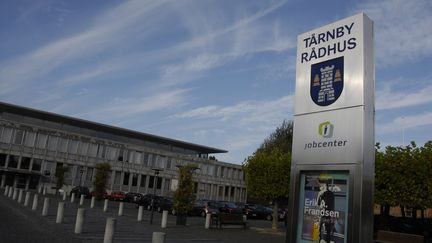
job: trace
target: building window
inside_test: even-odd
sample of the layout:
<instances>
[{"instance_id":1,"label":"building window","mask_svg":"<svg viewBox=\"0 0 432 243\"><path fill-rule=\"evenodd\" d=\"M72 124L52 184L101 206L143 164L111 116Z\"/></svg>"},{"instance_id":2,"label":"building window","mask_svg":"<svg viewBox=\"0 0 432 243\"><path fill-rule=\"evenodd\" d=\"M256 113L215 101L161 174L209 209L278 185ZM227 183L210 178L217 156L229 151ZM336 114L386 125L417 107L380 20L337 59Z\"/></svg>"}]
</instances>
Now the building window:
<instances>
[{"instance_id":1,"label":"building window","mask_svg":"<svg viewBox=\"0 0 432 243\"><path fill-rule=\"evenodd\" d=\"M157 177L157 184L156 188L159 189L161 189L162 183L162 178L161 177Z\"/></svg>"},{"instance_id":2,"label":"building window","mask_svg":"<svg viewBox=\"0 0 432 243\"><path fill-rule=\"evenodd\" d=\"M167 158L166 168L169 169L171 168L171 164L172 158L168 157L170 158Z\"/></svg>"},{"instance_id":3,"label":"building window","mask_svg":"<svg viewBox=\"0 0 432 243\"><path fill-rule=\"evenodd\" d=\"M115 172L114 184L116 185L120 185L121 176L121 172Z\"/></svg>"},{"instance_id":4,"label":"building window","mask_svg":"<svg viewBox=\"0 0 432 243\"><path fill-rule=\"evenodd\" d=\"M105 158L106 147L104 145L100 144L98 146L98 153L97 153L99 158Z\"/></svg>"},{"instance_id":5,"label":"building window","mask_svg":"<svg viewBox=\"0 0 432 243\"><path fill-rule=\"evenodd\" d=\"M124 149L121 149L119 150L118 161L123 161L124 159L123 155L124 157Z\"/></svg>"},{"instance_id":6,"label":"building window","mask_svg":"<svg viewBox=\"0 0 432 243\"><path fill-rule=\"evenodd\" d=\"M89 144L86 142L80 142L78 145L78 154L83 155L83 156L87 155L88 151Z\"/></svg>"},{"instance_id":7,"label":"building window","mask_svg":"<svg viewBox=\"0 0 432 243\"><path fill-rule=\"evenodd\" d=\"M129 179L130 173L126 172L125 171L123 181L123 185L127 186L129 183Z\"/></svg>"},{"instance_id":8,"label":"building window","mask_svg":"<svg viewBox=\"0 0 432 243\"><path fill-rule=\"evenodd\" d=\"M41 170L42 160L40 159L33 159L32 171L39 171Z\"/></svg>"},{"instance_id":9,"label":"building window","mask_svg":"<svg viewBox=\"0 0 432 243\"><path fill-rule=\"evenodd\" d=\"M170 184L171 180L169 179L165 179L164 189L165 191L169 191L170 190L170 186L171 182Z\"/></svg>"},{"instance_id":10,"label":"building window","mask_svg":"<svg viewBox=\"0 0 432 243\"><path fill-rule=\"evenodd\" d=\"M110 160L115 160L116 158L117 152L117 148L111 147L112 146L107 146L107 159Z\"/></svg>"},{"instance_id":11,"label":"building window","mask_svg":"<svg viewBox=\"0 0 432 243\"><path fill-rule=\"evenodd\" d=\"M9 127L4 127L3 132L1 138L1 142L8 143L10 143L12 136L13 129Z\"/></svg>"},{"instance_id":12,"label":"building window","mask_svg":"<svg viewBox=\"0 0 432 243\"><path fill-rule=\"evenodd\" d=\"M9 161L8 168L17 168L18 164L19 157L15 155L10 155L9 157Z\"/></svg>"},{"instance_id":13,"label":"building window","mask_svg":"<svg viewBox=\"0 0 432 243\"><path fill-rule=\"evenodd\" d=\"M155 178L154 180L155 177L154 176L150 176L149 181L148 189L149 188L153 188L154 182Z\"/></svg>"},{"instance_id":14,"label":"building window","mask_svg":"<svg viewBox=\"0 0 432 243\"><path fill-rule=\"evenodd\" d=\"M143 165L147 167L148 165L149 154L148 153L144 153L143 158Z\"/></svg>"},{"instance_id":15,"label":"building window","mask_svg":"<svg viewBox=\"0 0 432 243\"><path fill-rule=\"evenodd\" d=\"M24 136L24 131L19 129L16 129L15 131L14 142L13 140L14 144L18 144L18 145L22 144Z\"/></svg>"},{"instance_id":16,"label":"building window","mask_svg":"<svg viewBox=\"0 0 432 243\"><path fill-rule=\"evenodd\" d=\"M145 188L146 184L146 175L141 175L140 187L141 187Z\"/></svg>"},{"instance_id":17,"label":"building window","mask_svg":"<svg viewBox=\"0 0 432 243\"><path fill-rule=\"evenodd\" d=\"M135 150L135 155L134 160L135 164L141 164L142 158L142 152L136 151Z\"/></svg>"},{"instance_id":18,"label":"building window","mask_svg":"<svg viewBox=\"0 0 432 243\"><path fill-rule=\"evenodd\" d=\"M38 133L37 136L36 143L36 147L41 149L45 149L46 147L47 140L48 136L45 134Z\"/></svg>"},{"instance_id":19,"label":"building window","mask_svg":"<svg viewBox=\"0 0 432 243\"><path fill-rule=\"evenodd\" d=\"M89 167L87 169L86 177L86 181L92 181L93 175L93 173L94 169Z\"/></svg>"},{"instance_id":20,"label":"building window","mask_svg":"<svg viewBox=\"0 0 432 243\"><path fill-rule=\"evenodd\" d=\"M48 138L48 143L47 148L52 151L56 151L58 146L59 146L58 143L59 138L56 136L50 135Z\"/></svg>"},{"instance_id":21,"label":"building window","mask_svg":"<svg viewBox=\"0 0 432 243\"><path fill-rule=\"evenodd\" d=\"M7 157L7 154L0 153L0 166L3 167L5 166Z\"/></svg>"},{"instance_id":22,"label":"building window","mask_svg":"<svg viewBox=\"0 0 432 243\"><path fill-rule=\"evenodd\" d=\"M65 153L67 152L68 139L66 138L58 138L58 143L57 147L58 151Z\"/></svg>"},{"instance_id":23,"label":"building window","mask_svg":"<svg viewBox=\"0 0 432 243\"><path fill-rule=\"evenodd\" d=\"M137 186L138 180L138 175L137 174L133 174L132 177L132 186L135 186L133 187Z\"/></svg>"},{"instance_id":24,"label":"building window","mask_svg":"<svg viewBox=\"0 0 432 243\"><path fill-rule=\"evenodd\" d=\"M196 194L198 191L198 182L194 182L194 193Z\"/></svg>"},{"instance_id":25,"label":"building window","mask_svg":"<svg viewBox=\"0 0 432 243\"><path fill-rule=\"evenodd\" d=\"M91 143L89 146L89 156L94 157L98 156L97 155L98 149L98 144Z\"/></svg>"},{"instance_id":26,"label":"building window","mask_svg":"<svg viewBox=\"0 0 432 243\"><path fill-rule=\"evenodd\" d=\"M72 154L77 154L78 145L78 141L74 140L70 140L68 146L68 152Z\"/></svg>"},{"instance_id":27,"label":"building window","mask_svg":"<svg viewBox=\"0 0 432 243\"><path fill-rule=\"evenodd\" d=\"M26 135L24 139L24 145L29 147L33 147L35 142L36 134L37 133L33 132L28 131L27 130Z\"/></svg>"},{"instance_id":28,"label":"building window","mask_svg":"<svg viewBox=\"0 0 432 243\"><path fill-rule=\"evenodd\" d=\"M31 158L27 157L22 157L21 162L20 169L24 169L28 170L30 168L30 164Z\"/></svg>"},{"instance_id":29,"label":"building window","mask_svg":"<svg viewBox=\"0 0 432 243\"><path fill-rule=\"evenodd\" d=\"M128 151L128 157L127 162L132 163L134 162L134 155L135 151L130 151L132 150Z\"/></svg>"}]
</instances>

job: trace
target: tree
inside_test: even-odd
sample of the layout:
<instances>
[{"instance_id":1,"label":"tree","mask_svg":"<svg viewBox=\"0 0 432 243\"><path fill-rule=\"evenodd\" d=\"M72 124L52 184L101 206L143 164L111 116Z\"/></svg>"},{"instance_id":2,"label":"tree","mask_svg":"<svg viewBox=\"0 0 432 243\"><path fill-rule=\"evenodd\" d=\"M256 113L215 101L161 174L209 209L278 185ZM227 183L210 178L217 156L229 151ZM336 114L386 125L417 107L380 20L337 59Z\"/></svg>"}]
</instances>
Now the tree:
<instances>
[{"instance_id":1,"label":"tree","mask_svg":"<svg viewBox=\"0 0 432 243\"><path fill-rule=\"evenodd\" d=\"M65 182L65 173L68 172L69 168L67 166L63 166L61 165L56 167L55 175L57 180L56 181L56 187L57 189L61 189L63 186Z\"/></svg>"},{"instance_id":2,"label":"tree","mask_svg":"<svg viewBox=\"0 0 432 243\"><path fill-rule=\"evenodd\" d=\"M246 177L246 183L249 195L264 199L273 201L274 205L273 210L273 217L272 228L276 229L278 217L277 218L279 201L288 197L289 192L292 138L293 126L292 121L283 121L282 125L276 129L276 131L270 135L256 151L253 155L248 157L244 162L243 166Z\"/></svg>"},{"instance_id":3,"label":"tree","mask_svg":"<svg viewBox=\"0 0 432 243\"><path fill-rule=\"evenodd\" d=\"M176 212L177 216L177 224L183 225L186 224L186 215L193 207L195 200L194 188L193 173L198 167L193 164L186 164L188 165L179 167L179 182L177 190L174 192L173 203L173 207Z\"/></svg>"},{"instance_id":4,"label":"tree","mask_svg":"<svg viewBox=\"0 0 432 243\"><path fill-rule=\"evenodd\" d=\"M110 171L111 167L109 163L100 163L96 165L96 172L95 177L93 182L94 190L96 194L96 198L99 200L103 198L102 197L105 192L106 185L108 177L108 172Z\"/></svg>"}]
</instances>

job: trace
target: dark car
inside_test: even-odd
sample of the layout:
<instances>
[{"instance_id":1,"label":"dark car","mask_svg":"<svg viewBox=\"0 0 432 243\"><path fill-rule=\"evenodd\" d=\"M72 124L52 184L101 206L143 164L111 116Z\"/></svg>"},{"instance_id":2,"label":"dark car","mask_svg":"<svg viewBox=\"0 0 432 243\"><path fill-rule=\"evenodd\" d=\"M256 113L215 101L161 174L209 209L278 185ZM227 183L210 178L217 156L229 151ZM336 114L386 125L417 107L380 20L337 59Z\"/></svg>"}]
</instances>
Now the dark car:
<instances>
[{"instance_id":1,"label":"dark car","mask_svg":"<svg viewBox=\"0 0 432 243\"><path fill-rule=\"evenodd\" d=\"M101 193L100 192L92 191L91 194L91 196L93 196L100 199L108 199L108 193L105 191Z\"/></svg>"},{"instance_id":2,"label":"dark car","mask_svg":"<svg viewBox=\"0 0 432 243\"><path fill-rule=\"evenodd\" d=\"M218 207L220 213L236 214L240 214L242 213L242 209L236 206L236 204L232 202L228 202L222 201L217 204L219 204Z\"/></svg>"},{"instance_id":3,"label":"dark car","mask_svg":"<svg viewBox=\"0 0 432 243\"><path fill-rule=\"evenodd\" d=\"M194 206L190 212L188 213L193 216L198 216L205 217L207 213L214 214L218 214L219 212L219 207L221 207L221 204L215 201L203 200L197 200L194 205Z\"/></svg>"},{"instance_id":4,"label":"dark car","mask_svg":"<svg viewBox=\"0 0 432 243\"><path fill-rule=\"evenodd\" d=\"M155 197L154 205L155 211L160 212L160 213L165 210L169 211L167 212L172 212L173 207L173 203L172 199L163 197Z\"/></svg>"},{"instance_id":5,"label":"dark car","mask_svg":"<svg viewBox=\"0 0 432 243\"><path fill-rule=\"evenodd\" d=\"M137 199L136 203L136 207L141 206L142 206L146 209L150 210L151 208L151 204L153 197L153 195L151 194L146 194ZM154 198L160 197L158 196L154 196Z\"/></svg>"},{"instance_id":6,"label":"dark car","mask_svg":"<svg viewBox=\"0 0 432 243\"><path fill-rule=\"evenodd\" d=\"M127 202L136 203L143 195L141 193L127 192L125 196L125 202Z\"/></svg>"},{"instance_id":7,"label":"dark car","mask_svg":"<svg viewBox=\"0 0 432 243\"><path fill-rule=\"evenodd\" d=\"M75 195L75 197L80 198L83 194L85 198L90 198L92 197L90 191L88 187L81 186L77 186L75 187L71 190L70 194L71 196L73 192Z\"/></svg>"},{"instance_id":8,"label":"dark car","mask_svg":"<svg viewBox=\"0 0 432 243\"><path fill-rule=\"evenodd\" d=\"M248 219L261 219L272 220L272 209L268 207L262 206L264 205L254 204L245 204L243 209L243 213L245 214Z\"/></svg>"}]
</instances>

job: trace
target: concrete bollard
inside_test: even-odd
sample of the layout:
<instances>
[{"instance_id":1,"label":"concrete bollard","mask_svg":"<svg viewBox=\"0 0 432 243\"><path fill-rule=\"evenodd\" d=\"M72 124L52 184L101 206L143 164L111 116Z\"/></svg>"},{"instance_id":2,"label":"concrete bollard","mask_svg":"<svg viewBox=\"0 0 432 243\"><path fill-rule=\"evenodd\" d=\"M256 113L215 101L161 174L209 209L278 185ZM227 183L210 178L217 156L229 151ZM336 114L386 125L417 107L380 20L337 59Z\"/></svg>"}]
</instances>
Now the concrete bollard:
<instances>
[{"instance_id":1,"label":"concrete bollard","mask_svg":"<svg viewBox=\"0 0 432 243\"><path fill-rule=\"evenodd\" d=\"M165 239L166 233L162 232L153 232L152 239L152 243L164 243L165 241Z\"/></svg>"},{"instance_id":2,"label":"concrete bollard","mask_svg":"<svg viewBox=\"0 0 432 243\"><path fill-rule=\"evenodd\" d=\"M168 212L167 210L163 210L162 217L161 228L163 228L163 229L167 227L167 222Z\"/></svg>"},{"instance_id":3,"label":"concrete bollard","mask_svg":"<svg viewBox=\"0 0 432 243\"><path fill-rule=\"evenodd\" d=\"M25 198L24 201L24 206L27 207L29 206L30 201L30 197L31 193L30 192L26 192Z\"/></svg>"},{"instance_id":4,"label":"concrete bollard","mask_svg":"<svg viewBox=\"0 0 432 243\"><path fill-rule=\"evenodd\" d=\"M137 221L140 222L142 221L143 217L143 206L139 206L138 213Z\"/></svg>"},{"instance_id":5,"label":"concrete bollard","mask_svg":"<svg viewBox=\"0 0 432 243\"><path fill-rule=\"evenodd\" d=\"M23 199L23 191L21 188L19 191L18 198L17 202L20 204L22 203Z\"/></svg>"},{"instance_id":6,"label":"concrete bollard","mask_svg":"<svg viewBox=\"0 0 432 243\"><path fill-rule=\"evenodd\" d=\"M209 213L207 213L206 216L205 225L205 229L209 229L210 227L211 214Z\"/></svg>"},{"instance_id":7,"label":"concrete bollard","mask_svg":"<svg viewBox=\"0 0 432 243\"><path fill-rule=\"evenodd\" d=\"M82 232L82 228L84 221L85 213L85 209L83 208L78 208L76 220L75 227L75 231L74 229L75 234L81 234Z\"/></svg>"},{"instance_id":8,"label":"concrete bollard","mask_svg":"<svg viewBox=\"0 0 432 243\"><path fill-rule=\"evenodd\" d=\"M64 204L66 203L62 202L59 202L57 212L56 223L60 223L58 224L62 223L63 219L64 211Z\"/></svg>"},{"instance_id":9,"label":"concrete bollard","mask_svg":"<svg viewBox=\"0 0 432 243\"><path fill-rule=\"evenodd\" d=\"M115 229L116 223L116 219L114 218L107 218L105 230L104 237L104 243L111 243L113 242Z\"/></svg>"},{"instance_id":10,"label":"concrete bollard","mask_svg":"<svg viewBox=\"0 0 432 243\"><path fill-rule=\"evenodd\" d=\"M40 185L38 188L38 194L41 194L42 190L42 187Z\"/></svg>"},{"instance_id":11,"label":"concrete bollard","mask_svg":"<svg viewBox=\"0 0 432 243\"><path fill-rule=\"evenodd\" d=\"M81 194L80 199L79 205L82 206L84 203L84 194Z\"/></svg>"},{"instance_id":12,"label":"concrete bollard","mask_svg":"<svg viewBox=\"0 0 432 243\"><path fill-rule=\"evenodd\" d=\"M46 198L45 196L44 200L42 212L42 216L47 216L48 212L49 204L49 198Z\"/></svg>"},{"instance_id":13,"label":"concrete bollard","mask_svg":"<svg viewBox=\"0 0 432 243\"><path fill-rule=\"evenodd\" d=\"M119 205L118 216L122 216L123 214L124 203L122 202L120 202Z\"/></svg>"},{"instance_id":14,"label":"concrete bollard","mask_svg":"<svg viewBox=\"0 0 432 243\"><path fill-rule=\"evenodd\" d=\"M108 199L105 199L104 202L103 212L107 212L108 208Z\"/></svg>"},{"instance_id":15,"label":"concrete bollard","mask_svg":"<svg viewBox=\"0 0 432 243\"><path fill-rule=\"evenodd\" d=\"M94 208L95 204L95 196L92 196L91 201L90 208Z\"/></svg>"},{"instance_id":16,"label":"concrete bollard","mask_svg":"<svg viewBox=\"0 0 432 243\"><path fill-rule=\"evenodd\" d=\"M66 201L67 197L67 192L65 191L63 192L63 196L62 200L65 201Z\"/></svg>"},{"instance_id":17,"label":"concrete bollard","mask_svg":"<svg viewBox=\"0 0 432 243\"><path fill-rule=\"evenodd\" d=\"M13 193L14 189L15 188L11 187L9 188L8 197L11 198L12 198Z\"/></svg>"},{"instance_id":18,"label":"concrete bollard","mask_svg":"<svg viewBox=\"0 0 432 243\"><path fill-rule=\"evenodd\" d=\"M9 188L8 184L5 188L4 192L4 196L7 196L8 194Z\"/></svg>"},{"instance_id":19,"label":"concrete bollard","mask_svg":"<svg viewBox=\"0 0 432 243\"><path fill-rule=\"evenodd\" d=\"M46 195L46 187L43 187L43 193L41 194Z\"/></svg>"},{"instance_id":20,"label":"concrete bollard","mask_svg":"<svg viewBox=\"0 0 432 243\"><path fill-rule=\"evenodd\" d=\"M39 194L34 194L33 202L32 206L32 210L37 210L38 202L38 198Z\"/></svg>"},{"instance_id":21,"label":"concrete bollard","mask_svg":"<svg viewBox=\"0 0 432 243\"><path fill-rule=\"evenodd\" d=\"M16 188L14 188L12 200L13 199L14 201L17 200L18 193L18 189Z\"/></svg>"},{"instance_id":22,"label":"concrete bollard","mask_svg":"<svg viewBox=\"0 0 432 243\"><path fill-rule=\"evenodd\" d=\"M75 199L75 193L72 193L71 196L71 203L74 203Z\"/></svg>"}]
</instances>

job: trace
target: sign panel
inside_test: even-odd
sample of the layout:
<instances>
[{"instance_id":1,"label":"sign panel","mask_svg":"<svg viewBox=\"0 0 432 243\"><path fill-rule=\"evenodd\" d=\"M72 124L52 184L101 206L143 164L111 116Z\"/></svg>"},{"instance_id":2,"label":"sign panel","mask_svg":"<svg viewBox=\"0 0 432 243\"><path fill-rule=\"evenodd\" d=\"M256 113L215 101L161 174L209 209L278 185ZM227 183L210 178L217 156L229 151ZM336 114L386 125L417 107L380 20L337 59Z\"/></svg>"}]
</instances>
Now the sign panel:
<instances>
[{"instance_id":1,"label":"sign panel","mask_svg":"<svg viewBox=\"0 0 432 243\"><path fill-rule=\"evenodd\" d=\"M302 173L300 181L300 197L299 224L297 238L297 242L302 243L328 242L339 243L347 243L346 233L347 233L349 184L348 177L348 172L311 171Z\"/></svg>"},{"instance_id":2,"label":"sign panel","mask_svg":"<svg viewBox=\"0 0 432 243\"><path fill-rule=\"evenodd\" d=\"M365 66L364 62L370 60L371 56L365 55L365 49L372 49L373 45L371 38L365 39L365 35L371 34L372 28L372 22L363 14L359 14L297 36L298 38L296 72L296 78L295 113L296 115L362 105L372 101L364 96L368 94L367 90L373 90L373 80L365 81L368 75L364 71Z\"/></svg>"},{"instance_id":3,"label":"sign panel","mask_svg":"<svg viewBox=\"0 0 432 243\"><path fill-rule=\"evenodd\" d=\"M347 109L330 111L321 113L314 113L307 115L295 116L294 120L295 128L293 136L293 151L292 160L300 164L326 164L330 163L334 164L345 163L360 163L363 159L362 141L363 133L363 107L355 107Z\"/></svg>"}]
</instances>

